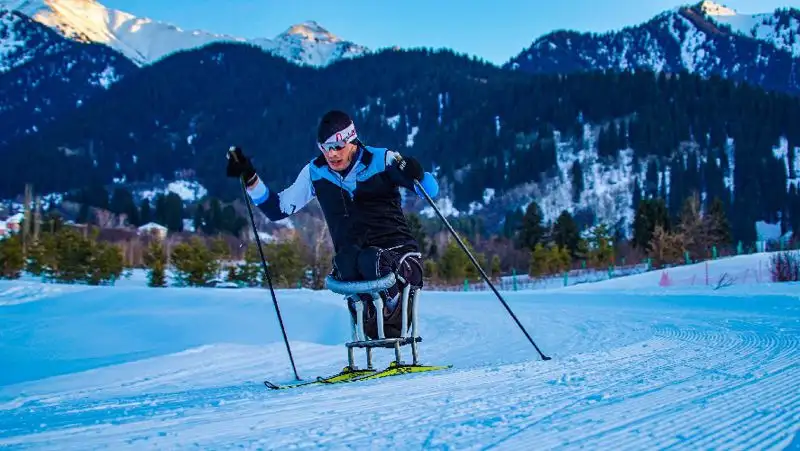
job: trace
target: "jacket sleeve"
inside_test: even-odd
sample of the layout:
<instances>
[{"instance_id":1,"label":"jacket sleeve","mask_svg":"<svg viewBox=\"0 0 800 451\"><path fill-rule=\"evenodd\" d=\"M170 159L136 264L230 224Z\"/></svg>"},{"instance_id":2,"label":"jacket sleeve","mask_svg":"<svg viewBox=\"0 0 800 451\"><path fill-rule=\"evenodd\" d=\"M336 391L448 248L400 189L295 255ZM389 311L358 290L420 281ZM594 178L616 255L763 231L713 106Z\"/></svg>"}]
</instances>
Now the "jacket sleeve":
<instances>
[{"instance_id":1,"label":"jacket sleeve","mask_svg":"<svg viewBox=\"0 0 800 451\"><path fill-rule=\"evenodd\" d=\"M315 196L310 174L310 166L307 164L299 173L294 183L280 192L271 191L259 178L256 183L250 186L247 190L249 195L253 201L265 214L272 221L277 221L285 218L293 214L301 209L311 201Z\"/></svg>"},{"instance_id":2,"label":"jacket sleeve","mask_svg":"<svg viewBox=\"0 0 800 451\"><path fill-rule=\"evenodd\" d=\"M395 164L397 162L396 158L401 155L398 152L387 150L385 157L385 170L393 182L398 185L414 191L421 197L424 197L414 182L402 174ZM434 176L429 172L424 172L423 178L420 182L420 184L427 194L433 199L437 196L439 189L438 183ZM414 157L402 157L408 159Z\"/></svg>"}]
</instances>

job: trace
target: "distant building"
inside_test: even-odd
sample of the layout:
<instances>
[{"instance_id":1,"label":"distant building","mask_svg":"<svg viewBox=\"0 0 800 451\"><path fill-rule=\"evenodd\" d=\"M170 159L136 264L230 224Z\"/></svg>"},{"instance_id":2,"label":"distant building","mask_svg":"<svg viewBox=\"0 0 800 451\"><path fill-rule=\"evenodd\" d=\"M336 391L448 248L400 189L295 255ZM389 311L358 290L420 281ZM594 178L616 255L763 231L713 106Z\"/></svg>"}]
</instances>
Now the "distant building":
<instances>
[{"instance_id":1,"label":"distant building","mask_svg":"<svg viewBox=\"0 0 800 451\"><path fill-rule=\"evenodd\" d=\"M21 224L24 218L24 213L18 213L10 217L5 220L7 231L7 233L12 233L10 232L16 233L20 232L21 228Z\"/></svg>"},{"instance_id":2,"label":"distant building","mask_svg":"<svg viewBox=\"0 0 800 451\"><path fill-rule=\"evenodd\" d=\"M168 228L152 221L147 224L140 226L137 230L140 235L154 234L160 239L165 239L168 233Z\"/></svg>"}]
</instances>

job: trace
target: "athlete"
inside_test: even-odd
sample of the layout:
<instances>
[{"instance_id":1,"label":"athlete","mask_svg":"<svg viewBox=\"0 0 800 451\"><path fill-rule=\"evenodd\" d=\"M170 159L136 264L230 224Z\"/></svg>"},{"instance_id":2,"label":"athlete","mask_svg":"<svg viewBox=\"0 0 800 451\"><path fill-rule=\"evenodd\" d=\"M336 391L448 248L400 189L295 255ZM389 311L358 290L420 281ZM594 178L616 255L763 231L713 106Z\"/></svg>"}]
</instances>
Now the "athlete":
<instances>
[{"instance_id":1,"label":"athlete","mask_svg":"<svg viewBox=\"0 0 800 451\"><path fill-rule=\"evenodd\" d=\"M333 109L323 116L318 126L317 141L320 154L303 167L293 184L279 192L270 190L258 176L251 162L239 148L234 148L235 159L228 155L227 176L244 178L248 194L261 211L272 221L278 221L299 211L314 198L318 200L327 223L335 254L333 260L333 277L343 281L374 280L385 276L393 271L418 289L422 287L424 265L414 253L420 252L419 245L414 238L402 209L399 187L412 190L421 196L415 184L416 180L433 199L438 193L438 184L433 175L425 171L416 159L385 148L366 146L359 140L354 123L346 113ZM402 317L399 299L404 287L399 283L380 294L384 301L384 332L387 337L400 337ZM369 338L377 338L376 312L369 295L362 295L365 305L365 332ZM356 315L352 298L349 303L351 314ZM409 299L409 308L413 309L413 299Z\"/></svg>"}]
</instances>

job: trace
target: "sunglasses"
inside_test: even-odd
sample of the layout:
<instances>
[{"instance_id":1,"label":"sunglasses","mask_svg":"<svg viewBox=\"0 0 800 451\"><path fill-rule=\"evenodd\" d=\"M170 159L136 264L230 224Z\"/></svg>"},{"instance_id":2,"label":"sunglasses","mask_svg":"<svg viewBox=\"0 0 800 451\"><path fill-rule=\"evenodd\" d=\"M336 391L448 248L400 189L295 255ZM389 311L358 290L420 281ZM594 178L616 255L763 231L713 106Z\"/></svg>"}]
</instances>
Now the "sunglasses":
<instances>
[{"instance_id":1,"label":"sunglasses","mask_svg":"<svg viewBox=\"0 0 800 451\"><path fill-rule=\"evenodd\" d=\"M336 141L332 142L320 143L318 145L321 151L325 153L328 153L332 151L337 151L341 150L345 147L348 142L346 141Z\"/></svg>"}]
</instances>

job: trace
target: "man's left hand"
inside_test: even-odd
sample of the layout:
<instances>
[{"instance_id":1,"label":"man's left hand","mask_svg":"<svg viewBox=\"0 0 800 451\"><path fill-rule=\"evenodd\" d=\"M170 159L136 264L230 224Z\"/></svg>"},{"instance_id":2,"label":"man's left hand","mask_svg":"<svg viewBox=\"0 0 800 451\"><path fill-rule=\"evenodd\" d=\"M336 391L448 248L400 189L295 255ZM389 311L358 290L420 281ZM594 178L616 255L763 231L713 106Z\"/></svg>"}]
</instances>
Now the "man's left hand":
<instances>
[{"instance_id":1,"label":"man's left hand","mask_svg":"<svg viewBox=\"0 0 800 451\"><path fill-rule=\"evenodd\" d=\"M416 180L421 181L424 176L424 171L421 164L413 157L399 157L396 164L399 171L406 177L410 180Z\"/></svg>"}]
</instances>

